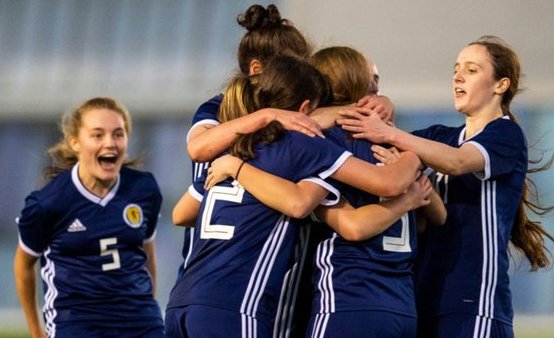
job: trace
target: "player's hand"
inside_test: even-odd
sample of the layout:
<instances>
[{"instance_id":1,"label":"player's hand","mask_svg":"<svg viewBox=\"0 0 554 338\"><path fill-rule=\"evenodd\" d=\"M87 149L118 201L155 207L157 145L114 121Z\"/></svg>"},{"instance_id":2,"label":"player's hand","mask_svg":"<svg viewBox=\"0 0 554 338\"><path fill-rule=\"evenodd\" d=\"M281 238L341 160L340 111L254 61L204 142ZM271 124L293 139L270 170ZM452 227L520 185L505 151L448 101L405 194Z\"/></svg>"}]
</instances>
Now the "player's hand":
<instances>
[{"instance_id":1,"label":"player's hand","mask_svg":"<svg viewBox=\"0 0 554 338\"><path fill-rule=\"evenodd\" d=\"M420 207L425 206L430 204L430 195L433 190L432 184L426 175L420 174L418 178L413 182L405 193L405 197L409 199L411 206L411 210L416 209Z\"/></svg>"},{"instance_id":2,"label":"player's hand","mask_svg":"<svg viewBox=\"0 0 554 338\"><path fill-rule=\"evenodd\" d=\"M208 190L214 186L218 183L223 181L230 177L234 177L240 165L242 164L243 160L237 157L230 155L223 155L213 161L207 171L207 175L204 187Z\"/></svg>"},{"instance_id":3,"label":"player's hand","mask_svg":"<svg viewBox=\"0 0 554 338\"><path fill-rule=\"evenodd\" d=\"M341 111L342 118L338 119L337 122L345 130L351 132L353 138L366 139L375 143L388 143L388 138L392 133L393 127L382 121L378 114L367 110L366 108L356 108L356 111Z\"/></svg>"},{"instance_id":4,"label":"player's hand","mask_svg":"<svg viewBox=\"0 0 554 338\"><path fill-rule=\"evenodd\" d=\"M401 158L401 154L398 149L394 147L386 148L383 147L378 145L372 145L371 148L374 154L374 157L378 160L385 165L388 165L396 163Z\"/></svg>"},{"instance_id":5,"label":"player's hand","mask_svg":"<svg viewBox=\"0 0 554 338\"><path fill-rule=\"evenodd\" d=\"M365 108L369 112L376 113L385 123L390 124L394 124L394 105L388 97L380 95L368 95L357 101L356 107Z\"/></svg>"},{"instance_id":6,"label":"player's hand","mask_svg":"<svg viewBox=\"0 0 554 338\"><path fill-rule=\"evenodd\" d=\"M320 126L315 120L306 115L302 113L289 111L280 109L271 109L273 116L273 120L280 122L286 130L295 131L302 133L308 136L313 137L317 136L324 137Z\"/></svg>"}]
</instances>

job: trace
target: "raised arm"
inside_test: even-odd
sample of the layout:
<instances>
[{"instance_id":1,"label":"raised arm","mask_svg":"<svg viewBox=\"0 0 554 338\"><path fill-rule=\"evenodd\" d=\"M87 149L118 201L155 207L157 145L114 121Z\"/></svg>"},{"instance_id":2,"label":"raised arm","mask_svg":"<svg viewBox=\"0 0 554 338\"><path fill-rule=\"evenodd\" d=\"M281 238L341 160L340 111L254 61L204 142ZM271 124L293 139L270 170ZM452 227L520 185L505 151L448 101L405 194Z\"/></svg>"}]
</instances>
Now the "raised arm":
<instances>
[{"instance_id":1,"label":"raised arm","mask_svg":"<svg viewBox=\"0 0 554 338\"><path fill-rule=\"evenodd\" d=\"M341 124L344 129L352 132L354 138L364 138L376 143L386 143L391 144L402 150L412 151L418 155L425 164L445 174L454 175L459 175L474 172L479 172L484 170L485 160L477 147L471 144L464 144L458 148L452 147L442 143L429 140L419 137L403 131L395 127L383 123L377 115L373 114L366 115L359 112L344 112L344 118L338 120L337 123Z\"/></svg>"},{"instance_id":2,"label":"raised arm","mask_svg":"<svg viewBox=\"0 0 554 338\"><path fill-rule=\"evenodd\" d=\"M39 319L39 314L35 290L36 290L36 276L35 265L38 259L38 258L28 254L18 245L15 255L14 262L14 271L16 290L26 319L30 334L34 338L45 337L45 332Z\"/></svg>"},{"instance_id":3,"label":"raised arm","mask_svg":"<svg viewBox=\"0 0 554 338\"><path fill-rule=\"evenodd\" d=\"M189 133L187 148L191 160L198 162L207 162L213 159L231 146L236 137L240 134L245 134L254 132L266 126L273 121L277 121L281 123L285 129L297 131L313 137L317 135L323 137L321 130L317 122L304 114L279 109L265 108L239 118L216 125L203 125L197 127Z\"/></svg>"}]
</instances>

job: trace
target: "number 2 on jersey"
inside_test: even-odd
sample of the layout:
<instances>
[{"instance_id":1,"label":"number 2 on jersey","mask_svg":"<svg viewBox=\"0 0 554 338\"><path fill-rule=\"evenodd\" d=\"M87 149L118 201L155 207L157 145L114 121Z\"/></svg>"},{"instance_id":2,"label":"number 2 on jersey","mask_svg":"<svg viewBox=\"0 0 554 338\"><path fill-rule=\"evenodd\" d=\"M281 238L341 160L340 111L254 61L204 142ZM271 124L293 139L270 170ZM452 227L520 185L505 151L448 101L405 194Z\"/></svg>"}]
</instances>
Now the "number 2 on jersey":
<instances>
[{"instance_id":1,"label":"number 2 on jersey","mask_svg":"<svg viewBox=\"0 0 554 338\"><path fill-rule=\"evenodd\" d=\"M218 239L227 240L233 237L235 227L231 225L212 224L212 216L214 211L215 203L218 201L225 201L237 203L241 203L244 195L244 188L237 184L230 187L215 186L210 189L206 198L207 198L206 205L202 215L200 238L205 239Z\"/></svg>"}]
</instances>

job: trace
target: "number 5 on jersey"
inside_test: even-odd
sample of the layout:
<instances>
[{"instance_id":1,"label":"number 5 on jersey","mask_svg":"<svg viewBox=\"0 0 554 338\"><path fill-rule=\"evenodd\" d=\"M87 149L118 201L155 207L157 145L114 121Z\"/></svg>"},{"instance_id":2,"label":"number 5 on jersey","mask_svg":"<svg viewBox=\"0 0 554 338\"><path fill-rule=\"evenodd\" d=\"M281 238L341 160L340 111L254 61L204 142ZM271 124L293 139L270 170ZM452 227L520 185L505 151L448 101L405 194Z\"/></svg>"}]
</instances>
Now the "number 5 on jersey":
<instances>
[{"instance_id":1,"label":"number 5 on jersey","mask_svg":"<svg viewBox=\"0 0 554 338\"><path fill-rule=\"evenodd\" d=\"M100 239L100 255L103 256L112 255L112 262L110 263L102 264L102 271L106 271L118 269L121 267L120 261L120 257L119 253L117 249L108 249L108 246L117 244L117 240L116 236L111 238Z\"/></svg>"}]
</instances>

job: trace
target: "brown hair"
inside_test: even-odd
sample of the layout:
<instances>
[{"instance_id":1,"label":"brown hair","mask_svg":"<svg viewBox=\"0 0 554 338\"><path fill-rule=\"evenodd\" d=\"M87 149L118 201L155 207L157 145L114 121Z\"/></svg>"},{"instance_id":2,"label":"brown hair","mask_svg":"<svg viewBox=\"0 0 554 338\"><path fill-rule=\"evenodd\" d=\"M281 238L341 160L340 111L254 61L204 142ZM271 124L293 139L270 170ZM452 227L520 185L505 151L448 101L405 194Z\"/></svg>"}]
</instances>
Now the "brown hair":
<instances>
[{"instance_id":1,"label":"brown hair","mask_svg":"<svg viewBox=\"0 0 554 338\"><path fill-rule=\"evenodd\" d=\"M370 88L372 84L373 75L370 70L367 58L361 53L352 48L348 47L337 46L322 49L315 53L311 59L314 65L326 78L332 90L332 105L346 105L357 101L369 93Z\"/></svg>"},{"instance_id":2,"label":"brown hair","mask_svg":"<svg viewBox=\"0 0 554 338\"><path fill-rule=\"evenodd\" d=\"M295 28L289 20L281 18L279 11L275 5L270 5L266 8L257 4L249 7L244 14L240 14L237 18L238 24L247 30L239 45L238 52L238 59L240 70L247 75L249 74L250 63L253 59L257 59L264 65L275 55L283 53L304 58L308 58L312 51L310 46L300 31Z\"/></svg>"},{"instance_id":3,"label":"brown hair","mask_svg":"<svg viewBox=\"0 0 554 338\"><path fill-rule=\"evenodd\" d=\"M314 108L328 100L331 92L325 79L317 69L307 62L292 56L281 55L275 57L268 62L263 72L259 76L256 84L252 85L244 74L237 74L223 95L230 101L239 101L243 114L269 107L297 111L305 100L310 100L310 107ZM258 144L266 144L276 141L285 130L279 122L274 121L263 128L253 133L240 135L230 147L231 154L247 160L255 157L254 146Z\"/></svg>"},{"instance_id":4,"label":"brown hair","mask_svg":"<svg viewBox=\"0 0 554 338\"><path fill-rule=\"evenodd\" d=\"M554 237L543 228L541 222L530 220L526 212L530 211L537 215L542 215L554 209L554 207L544 207L540 205L538 189L532 180L527 175L523 187L522 198L515 217L510 239L516 250L524 254L530 262L531 271L552 266L551 255L545 244L545 238L554 241ZM501 102L502 113L517 123L516 119L510 109L510 105L514 97L519 91L519 82L521 71L519 56L508 44L498 37L486 34L468 45L480 45L485 47L490 57L494 70L495 81L504 78L508 78L510 82L508 89L504 92ZM549 169L554 160L552 156L549 161L541 167L528 169L527 174L531 174ZM530 159L530 164L539 164L543 158L535 161Z\"/></svg>"},{"instance_id":5,"label":"brown hair","mask_svg":"<svg viewBox=\"0 0 554 338\"><path fill-rule=\"evenodd\" d=\"M46 182L62 172L74 166L78 160L77 155L70 146L69 141L69 137L77 137L82 123L82 117L85 112L96 109L108 109L120 114L124 121L125 132L130 136L132 128L132 123L130 115L127 109L123 104L112 98L106 97L96 97L84 101L72 110L65 113L62 117L60 127L63 137L59 142L49 148L48 152L50 156L50 163L43 171L43 177ZM136 161L127 161L124 165L135 165Z\"/></svg>"}]
</instances>

